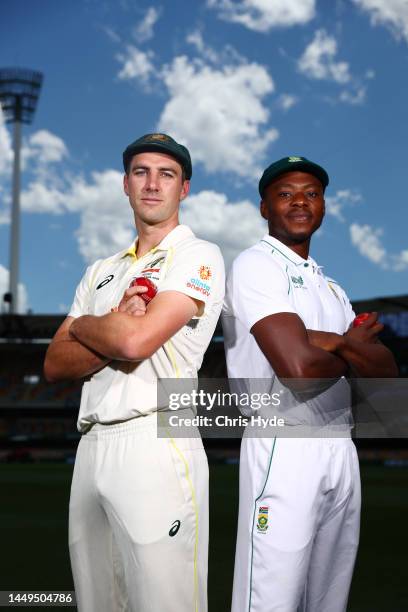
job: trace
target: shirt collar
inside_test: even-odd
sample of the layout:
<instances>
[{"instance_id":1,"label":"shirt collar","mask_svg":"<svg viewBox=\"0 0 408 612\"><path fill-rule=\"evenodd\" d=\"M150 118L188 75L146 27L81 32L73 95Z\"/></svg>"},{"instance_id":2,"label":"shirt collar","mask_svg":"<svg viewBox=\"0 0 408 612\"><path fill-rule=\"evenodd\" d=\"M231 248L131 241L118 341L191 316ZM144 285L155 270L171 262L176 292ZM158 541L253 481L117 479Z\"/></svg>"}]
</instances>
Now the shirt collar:
<instances>
[{"instance_id":1,"label":"shirt collar","mask_svg":"<svg viewBox=\"0 0 408 612\"><path fill-rule=\"evenodd\" d=\"M167 251L171 247L175 246L176 244L189 237L194 237L194 234L188 226L180 224L168 233L159 244L143 256L154 253L157 251ZM119 258L123 258L129 256L136 259L136 252L137 236L132 244L126 249L119 253Z\"/></svg>"},{"instance_id":2,"label":"shirt collar","mask_svg":"<svg viewBox=\"0 0 408 612\"><path fill-rule=\"evenodd\" d=\"M260 244L264 249L268 250L272 249L272 252L275 252L279 255L293 264L297 266L303 266L305 267L311 266L316 271L321 269L321 266L318 266L316 262L309 256L306 260L280 241L274 237L267 234L260 240ZM304 264L308 264L307 266Z\"/></svg>"}]
</instances>

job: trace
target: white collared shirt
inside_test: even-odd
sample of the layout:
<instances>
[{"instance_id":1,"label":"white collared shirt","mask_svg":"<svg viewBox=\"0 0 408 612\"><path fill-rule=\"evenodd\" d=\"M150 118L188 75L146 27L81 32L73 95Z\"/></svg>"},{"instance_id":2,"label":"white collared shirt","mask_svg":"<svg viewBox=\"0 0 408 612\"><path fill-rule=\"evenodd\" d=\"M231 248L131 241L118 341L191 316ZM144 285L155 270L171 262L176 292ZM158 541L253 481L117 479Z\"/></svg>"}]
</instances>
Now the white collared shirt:
<instances>
[{"instance_id":1,"label":"white collared shirt","mask_svg":"<svg viewBox=\"0 0 408 612\"><path fill-rule=\"evenodd\" d=\"M275 238L266 235L257 244L241 253L235 260L228 275L223 313L223 324L228 373L230 379L270 379L270 391L274 392L276 386L283 387L277 379L272 367L260 349L250 330L256 322L270 315L285 312L297 314L302 320L306 328L342 334L346 332L355 316L346 294L338 284L324 275L320 266L310 257L306 260ZM289 425L304 422L311 424L314 418L304 408L305 421L301 411L297 410L288 421ZM336 422L351 422L349 413L340 419ZM287 347L287 351L296 350L296 347ZM327 398L323 398L323 405Z\"/></svg>"},{"instance_id":2,"label":"white collared shirt","mask_svg":"<svg viewBox=\"0 0 408 612\"><path fill-rule=\"evenodd\" d=\"M100 316L106 314L119 303L125 291L136 277L145 276L155 283L160 293L167 290L179 291L203 302L203 310L180 330L151 357L140 362L113 361L90 378L83 386L78 423L78 430L86 431L90 424L123 421L158 410L156 378L195 378L201 365L204 353L210 341L221 310L224 293L225 278L223 258L218 247L211 243L197 238L186 225L178 225L164 238L160 244L140 258L136 257L134 242L131 247L103 260L99 260L89 267L79 285L69 315L75 317L88 314Z\"/></svg>"}]
</instances>

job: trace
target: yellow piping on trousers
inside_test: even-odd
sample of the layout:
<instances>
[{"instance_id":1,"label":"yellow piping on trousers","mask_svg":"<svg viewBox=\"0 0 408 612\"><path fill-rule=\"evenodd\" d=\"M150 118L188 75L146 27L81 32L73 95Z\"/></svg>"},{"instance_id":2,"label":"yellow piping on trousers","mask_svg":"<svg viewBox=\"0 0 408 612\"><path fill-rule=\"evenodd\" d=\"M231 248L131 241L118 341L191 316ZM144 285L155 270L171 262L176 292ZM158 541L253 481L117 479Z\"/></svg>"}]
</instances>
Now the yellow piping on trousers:
<instances>
[{"instance_id":1,"label":"yellow piping on trousers","mask_svg":"<svg viewBox=\"0 0 408 612\"><path fill-rule=\"evenodd\" d=\"M198 525L199 519L198 510L195 492L190 473L188 463L184 455L169 432L168 428L166 428L166 434L175 450L183 463L192 498L195 517L195 533L194 556L194 588L195 612L198 612L198 577L197 566L198 544ZM165 345L167 349L168 353L176 378L180 378L180 371L177 364L171 341L169 340ZM168 266L172 258L173 254L172 250L170 254L169 260L166 267ZM159 418L161 416L159 412Z\"/></svg>"}]
</instances>

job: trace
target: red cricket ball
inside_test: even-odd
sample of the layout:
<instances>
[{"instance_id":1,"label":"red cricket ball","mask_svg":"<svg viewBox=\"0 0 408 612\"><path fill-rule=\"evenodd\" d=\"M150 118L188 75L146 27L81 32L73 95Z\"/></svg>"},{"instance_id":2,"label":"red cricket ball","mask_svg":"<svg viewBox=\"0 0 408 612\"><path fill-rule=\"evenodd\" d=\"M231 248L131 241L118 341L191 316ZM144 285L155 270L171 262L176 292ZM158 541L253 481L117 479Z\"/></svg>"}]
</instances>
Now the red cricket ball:
<instances>
[{"instance_id":1,"label":"red cricket ball","mask_svg":"<svg viewBox=\"0 0 408 612\"><path fill-rule=\"evenodd\" d=\"M353 327L357 327L361 325L363 323L370 317L371 313L365 313L367 312L357 315L353 321Z\"/></svg>"},{"instance_id":2,"label":"red cricket ball","mask_svg":"<svg viewBox=\"0 0 408 612\"><path fill-rule=\"evenodd\" d=\"M148 287L146 288L149 290L143 293L139 294L140 296L145 302L147 304L154 298L157 292L157 288L155 284L149 279L144 277L136 277L132 282L130 287L136 286L135 285Z\"/></svg>"}]
</instances>

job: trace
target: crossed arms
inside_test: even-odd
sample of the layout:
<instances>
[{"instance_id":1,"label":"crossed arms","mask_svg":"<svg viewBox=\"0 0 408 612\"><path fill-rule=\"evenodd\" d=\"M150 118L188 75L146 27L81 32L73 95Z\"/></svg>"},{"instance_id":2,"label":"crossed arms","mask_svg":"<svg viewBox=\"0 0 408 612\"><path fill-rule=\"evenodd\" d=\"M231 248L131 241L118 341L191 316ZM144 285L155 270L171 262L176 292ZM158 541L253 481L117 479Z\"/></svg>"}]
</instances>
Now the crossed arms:
<instances>
[{"instance_id":1,"label":"crossed arms","mask_svg":"<svg viewBox=\"0 0 408 612\"><path fill-rule=\"evenodd\" d=\"M103 368L112 360L139 361L148 358L154 353L193 317L198 313L201 302L177 291L166 291L158 294L146 308L139 294L146 290L144 287L133 287L125 292L117 311L102 316L86 315L77 318L67 317L58 330L47 351L44 367L45 378L50 382L86 377Z\"/></svg>"},{"instance_id":2,"label":"crossed arms","mask_svg":"<svg viewBox=\"0 0 408 612\"><path fill-rule=\"evenodd\" d=\"M373 312L363 324L356 328L351 328L343 335L333 333L307 330L299 316L293 313L282 312L265 317L254 324L251 330L258 344L279 378L289 379L320 378L329 378L336 379L344 375L350 375L362 377L398 377L398 369L392 353L378 341L378 335L383 327L377 320L377 314Z\"/></svg>"}]
</instances>

